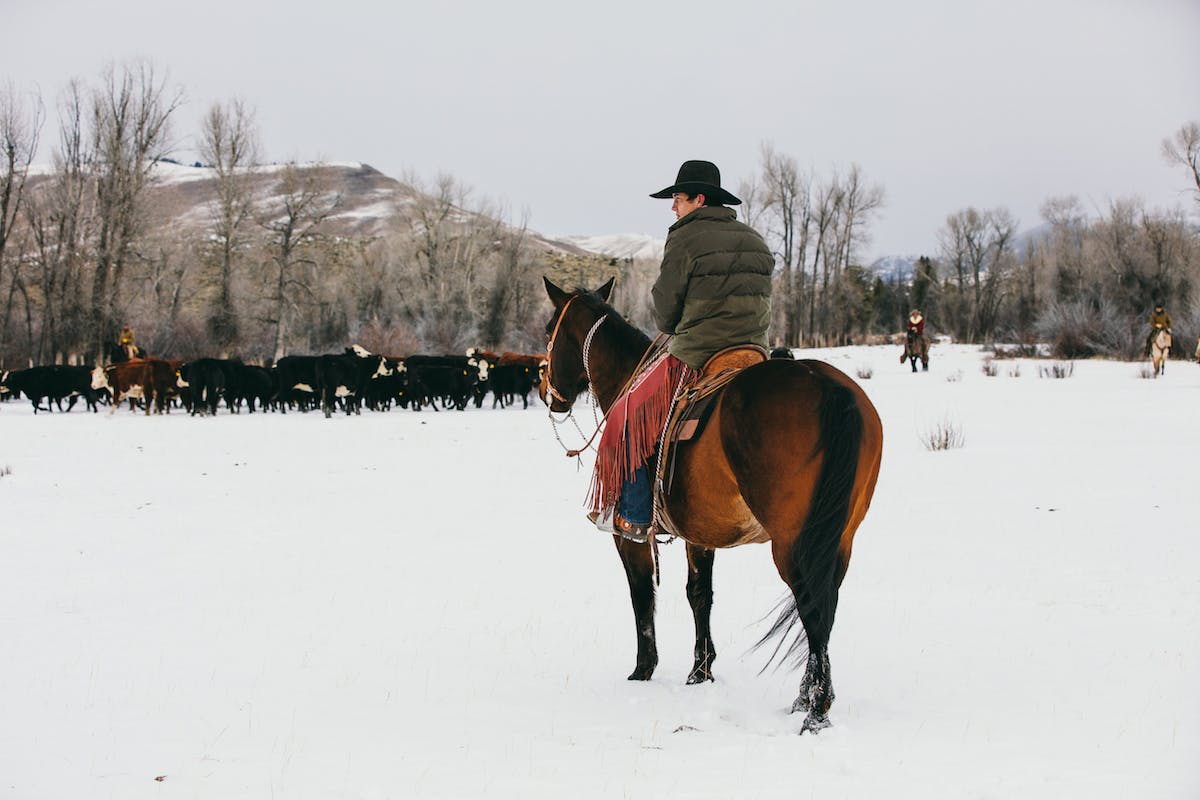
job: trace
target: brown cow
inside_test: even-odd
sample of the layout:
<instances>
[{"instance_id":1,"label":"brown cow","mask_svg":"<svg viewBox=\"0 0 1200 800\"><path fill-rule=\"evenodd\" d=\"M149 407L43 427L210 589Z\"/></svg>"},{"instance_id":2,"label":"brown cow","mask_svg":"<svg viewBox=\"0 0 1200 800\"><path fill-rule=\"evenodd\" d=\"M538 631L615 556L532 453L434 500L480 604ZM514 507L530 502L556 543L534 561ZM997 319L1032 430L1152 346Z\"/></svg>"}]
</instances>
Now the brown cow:
<instances>
[{"instance_id":1,"label":"brown cow","mask_svg":"<svg viewBox=\"0 0 1200 800\"><path fill-rule=\"evenodd\" d=\"M93 389L108 388L112 396L112 414L123 399L141 399L145 407L145 413L149 416L152 402L156 413L164 413L169 396L174 392L178 366L162 359L150 358L132 360L111 365L100 374L94 375Z\"/></svg>"}]
</instances>

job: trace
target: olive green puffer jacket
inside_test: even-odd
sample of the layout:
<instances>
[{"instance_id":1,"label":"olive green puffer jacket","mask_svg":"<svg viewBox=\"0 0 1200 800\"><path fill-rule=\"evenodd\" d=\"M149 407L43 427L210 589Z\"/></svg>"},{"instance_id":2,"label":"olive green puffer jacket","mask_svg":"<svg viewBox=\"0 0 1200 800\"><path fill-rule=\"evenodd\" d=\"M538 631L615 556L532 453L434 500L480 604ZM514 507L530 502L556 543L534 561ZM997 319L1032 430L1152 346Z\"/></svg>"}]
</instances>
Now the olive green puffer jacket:
<instances>
[{"instance_id":1,"label":"olive green puffer jacket","mask_svg":"<svg viewBox=\"0 0 1200 800\"><path fill-rule=\"evenodd\" d=\"M733 208L707 205L692 212L676 222L669 230L659 276L652 290L655 323L662 332L675 335L668 348L671 353L694 369L699 369L710 356L726 347L742 344L755 344L766 348L774 258L760 235L749 226L737 221Z\"/></svg>"}]
</instances>

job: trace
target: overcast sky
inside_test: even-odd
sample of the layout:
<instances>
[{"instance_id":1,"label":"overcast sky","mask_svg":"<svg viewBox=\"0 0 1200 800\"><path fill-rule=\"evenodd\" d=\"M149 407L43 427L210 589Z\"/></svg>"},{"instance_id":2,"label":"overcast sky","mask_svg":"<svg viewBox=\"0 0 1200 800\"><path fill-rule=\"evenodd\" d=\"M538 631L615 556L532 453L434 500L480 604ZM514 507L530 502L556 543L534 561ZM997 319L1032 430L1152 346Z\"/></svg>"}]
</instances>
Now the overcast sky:
<instances>
[{"instance_id":1,"label":"overcast sky","mask_svg":"<svg viewBox=\"0 0 1200 800\"><path fill-rule=\"evenodd\" d=\"M1188 120L1200 120L1200 0L926 0L858 2L572 2L568 0L410 3L222 0L183 4L168 0L0 0L5 31L0 49L0 78L41 90L52 113L44 140L55 141L54 98L72 76L95 82L106 64L146 57L187 92L175 129L183 159L193 156L199 120L210 104L240 96L256 108L267 159L363 161L392 176L450 174L545 234L664 233L673 220L667 203L646 195L671 183L682 160L701 157L718 163L727 189L758 170L761 143L767 142L824 178L856 162L888 198L864 256L933 252L946 215L967 206L1008 208L1026 229L1039 224L1038 209L1047 197L1074 193L1096 212L1118 197L1137 195L1153 206L1192 208L1186 173L1163 162L1160 143Z\"/></svg>"}]
</instances>

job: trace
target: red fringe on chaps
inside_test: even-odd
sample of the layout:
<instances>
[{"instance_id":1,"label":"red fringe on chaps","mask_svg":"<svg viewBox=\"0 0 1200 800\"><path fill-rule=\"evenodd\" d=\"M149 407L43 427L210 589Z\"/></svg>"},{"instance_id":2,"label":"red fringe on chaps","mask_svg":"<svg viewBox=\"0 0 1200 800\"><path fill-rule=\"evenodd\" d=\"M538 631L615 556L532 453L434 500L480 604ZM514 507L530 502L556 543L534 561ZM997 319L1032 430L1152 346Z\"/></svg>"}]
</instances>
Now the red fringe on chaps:
<instances>
[{"instance_id":1,"label":"red fringe on chaps","mask_svg":"<svg viewBox=\"0 0 1200 800\"><path fill-rule=\"evenodd\" d=\"M694 371L669 353L665 353L644 369L626 393L617 399L609 410L598 448L593 477L588 499L590 511L602 513L615 508L623 485L639 467L647 463L653 454L669 417L676 392L681 382L694 376Z\"/></svg>"}]
</instances>

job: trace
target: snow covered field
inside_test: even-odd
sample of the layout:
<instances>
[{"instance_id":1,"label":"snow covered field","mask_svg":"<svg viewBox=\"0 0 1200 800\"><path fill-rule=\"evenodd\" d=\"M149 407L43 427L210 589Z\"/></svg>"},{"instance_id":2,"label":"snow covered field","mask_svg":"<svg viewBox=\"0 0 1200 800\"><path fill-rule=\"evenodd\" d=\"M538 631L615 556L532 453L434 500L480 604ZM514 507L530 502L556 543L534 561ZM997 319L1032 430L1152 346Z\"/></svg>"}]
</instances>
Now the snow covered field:
<instances>
[{"instance_id":1,"label":"snow covered field","mask_svg":"<svg viewBox=\"0 0 1200 800\"><path fill-rule=\"evenodd\" d=\"M847 348L815 353L847 371L874 370L863 385L884 418L884 464L871 512L858 534L830 649L836 698L828 731L798 737L802 715L788 715L800 673L760 670L765 656L747 653L783 589L763 545L718 553L715 572L716 683L685 687L693 647L682 544L664 547L658 618L660 664L653 682L629 683L636 643L626 585L610 539L587 527L581 508L588 477L563 456L542 409L374 414L328 420L317 414L150 418L126 412L34 415L24 400L0 406L0 529L0 798L19 800L314 798L1200 798L1200 502L1194 465L1200 437L1200 366L1172 361L1164 379L1140 380L1134 363L1077 362L1069 379L1038 378L1038 361L1002 361L988 378L976 347L937 346L929 373L914 375L897 363L899 347ZM920 438L945 419L964 434L963 448L930 453Z\"/></svg>"}]
</instances>

